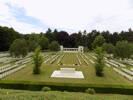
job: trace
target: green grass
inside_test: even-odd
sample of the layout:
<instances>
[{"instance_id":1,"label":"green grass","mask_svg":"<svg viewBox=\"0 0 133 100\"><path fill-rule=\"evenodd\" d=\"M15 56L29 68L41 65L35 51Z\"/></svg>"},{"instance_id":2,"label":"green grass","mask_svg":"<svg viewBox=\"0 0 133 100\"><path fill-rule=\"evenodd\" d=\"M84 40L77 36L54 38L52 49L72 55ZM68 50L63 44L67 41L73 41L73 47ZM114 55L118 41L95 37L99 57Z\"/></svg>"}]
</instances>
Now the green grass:
<instances>
[{"instance_id":1,"label":"green grass","mask_svg":"<svg viewBox=\"0 0 133 100\"><path fill-rule=\"evenodd\" d=\"M16 80L31 81L46 82L50 82L67 83L80 83L97 84L118 84L129 85L133 85L133 82L128 80L125 78L121 76L112 70L112 68L110 68L104 67L104 77L98 77L95 75L95 71L94 64L91 64L88 60L89 65L86 65L81 57L79 55L80 61L81 59L82 65L80 66L66 66L58 65L56 64L57 60L52 64L46 63L47 64L42 64L41 69L41 74L37 75L34 75L32 74L33 66L32 64L28 64L27 67L11 75L10 75L3 79L4 80ZM50 78L50 77L54 70L58 70L63 67L67 67L76 68L76 70L79 70L83 72L85 79L76 79L60 78ZM65 53L65 55L63 59L60 61L64 64L73 64L77 63L78 65L78 61L76 57L77 54L75 53ZM95 60L89 56L86 54L90 59ZM52 55L44 59L45 60L52 56Z\"/></svg>"},{"instance_id":2,"label":"green grass","mask_svg":"<svg viewBox=\"0 0 133 100\"><path fill-rule=\"evenodd\" d=\"M78 59L77 61L76 54L74 53L65 53L65 56L63 58L61 62L64 64L78 64Z\"/></svg>"},{"instance_id":3,"label":"green grass","mask_svg":"<svg viewBox=\"0 0 133 100\"><path fill-rule=\"evenodd\" d=\"M133 100L133 96L132 95L128 95L112 94L95 94L93 95L85 93L75 92L69 92L51 91L46 92L38 91L35 92L31 91L17 90L1 89L0 90L0 100Z\"/></svg>"}]
</instances>

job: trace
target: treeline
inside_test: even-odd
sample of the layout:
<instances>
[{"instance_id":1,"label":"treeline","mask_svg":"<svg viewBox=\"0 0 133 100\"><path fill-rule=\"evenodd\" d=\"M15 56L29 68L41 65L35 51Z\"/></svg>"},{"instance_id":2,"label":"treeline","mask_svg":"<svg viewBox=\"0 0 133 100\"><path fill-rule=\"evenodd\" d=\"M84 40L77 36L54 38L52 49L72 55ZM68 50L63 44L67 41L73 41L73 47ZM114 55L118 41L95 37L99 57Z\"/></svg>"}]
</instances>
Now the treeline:
<instances>
[{"instance_id":1,"label":"treeline","mask_svg":"<svg viewBox=\"0 0 133 100\"><path fill-rule=\"evenodd\" d=\"M47 50L49 48L52 41L56 41L61 45L65 46L66 47L79 47L77 46L81 45L85 47L86 47L91 50L92 48L93 50L92 44L96 37L99 36L103 36L105 40L106 43L110 43L114 45L116 45L117 42L122 40L126 40L131 43L133 43L133 30L131 29L130 29L127 31L122 31L118 33L118 32L111 33L108 31L103 31L101 32L96 30L92 30L90 33L86 32L86 30L82 32L80 30L78 33L74 33L70 34L64 31L59 31L55 29L53 32L51 29L48 29L44 34L43 32L39 33L24 34L17 32L12 28L4 27L0 26L0 51L5 51L9 50L10 46L13 42L14 40L19 39L23 39L27 42L28 46L32 52L32 50L37 44L42 45L42 50ZM44 45L45 43L45 46L43 46Z\"/></svg>"},{"instance_id":2,"label":"treeline","mask_svg":"<svg viewBox=\"0 0 133 100\"><path fill-rule=\"evenodd\" d=\"M130 28L128 31L123 31L119 33L117 32L111 33L108 31L102 31L102 32L95 30L90 31L92 32L87 33L86 30L82 32L80 31L77 33L73 33L69 35L67 32L63 31L57 32L59 31L55 30L52 32L49 28L48 30L45 34L45 35L49 40L50 42L54 40L58 41L59 43L60 44L66 47L79 47L77 46L81 45L85 47L88 47L88 49L93 49L93 48L92 44L96 37L99 36L103 36L105 40L106 43L110 43L114 45L116 45L117 42L123 40L127 40L128 42L132 42L133 44L133 32Z\"/></svg>"}]
</instances>

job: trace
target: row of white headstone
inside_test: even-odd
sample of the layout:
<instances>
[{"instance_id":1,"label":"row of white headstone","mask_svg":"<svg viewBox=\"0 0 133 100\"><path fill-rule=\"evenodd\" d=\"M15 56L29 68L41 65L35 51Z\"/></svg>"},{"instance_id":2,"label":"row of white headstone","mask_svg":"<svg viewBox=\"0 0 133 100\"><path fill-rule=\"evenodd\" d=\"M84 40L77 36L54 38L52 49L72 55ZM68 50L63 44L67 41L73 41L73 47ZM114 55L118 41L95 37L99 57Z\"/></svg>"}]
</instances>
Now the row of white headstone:
<instances>
[{"instance_id":1,"label":"row of white headstone","mask_svg":"<svg viewBox=\"0 0 133 100\"><path fill-rule=\"evenodd\" d=\"M31 53L27 53L29 54L25 57L27 58L31 57L33 55L32 51Z\"/></svg>"},{"instance_id":2,"label":"row of white headstone","mask_svg":"<svg viewBox=\"0 0 133 100\"><path fill-rule=\"evenodd\" d=\"M58 55L54 55L50 58L54 59L53 58L57 56Z\"/></svg>"},{"instance_id":3,"label":"row of white headstone","mask_svg":"<svg viewBox=\"0 0 133 100\"><path fill-rule=\"evenodd\" d=\"M126 78L130 80L133 80L133 76L132 78L133 74L133 72L125 68L126 66L125 65L120 63L113 60L107 61L109 60L104 60L108 63L109 63L108 65L107 63L106 66L109 67L111 66L109 65L110 64L114 66L116 67L120 66L123 67L125 67L120 70L116 68L113 68L113 70Z\"/></svg>"},{"instance_id":4,"label":"row of white headstone","mask_svg":"<svg viewBox=\"0 0 133 100\"><path fill-rule=\"evenodd\" d=\"M133 66L133 60L131 59L123 59L125 60L121 60L121 61L130 65Z\"/></svg>"},{"instance_id":5,"label":"row of white headstone","mask_svg":"<svg viewBox=\"0 0 133 100\"><path fill-rule=\"evenodd\" d=\"M93 60L89 59L89 60L93 65L95 62Z\"/></svg>"},{"instance_id":6,"label":"row of white headstone","mask_svg":"<svg viewBox=\"0 0 133 100\"><path fill-rule=\"evenodd\" d=\"M110 66L107 62L106 65L107 67L111 67L111 64Z\"/></svg>"},{"instance_id":7,"label":"row of white headstone","mask_svg":"<svg viewBox=\"0 0 133 100\"><path fill-rule=\"evenodd\" d=\"M96 64L95 63L93 60L89 59L89 60L92 64ZM92 55L90 54L88 55L92 57ZM94 55L93 58L95 59ZM96 59L97 59L97 58L96 57Z\"/></svg>"},{"instance_id":8,"label":"row of white headstone","mask_svg":"<svg viewBox=\"0 0 133 100\"><path fill-rule=\"evenodd\" d=\"M7 53L2 52L4 53L2 53L1 51L0 56L0 57L9 56L11 54Z\"/></svg>"},{"instance_id":9,"label":"row of white headstone","mask_svg":"<svg viewBox=\"0 0 133 100\"><path fill-rule=\"evenodd\" d=\"M52 59L58 55L54 55L50 58L49 58L43 62L45 64ZM52 62L53 61L49 62L52 63ZM47 57L46 55L45 57Z\"/></svg>"},{"instance_id":10,"label":"row of white headstone","mask_svg":"<svg viewBox=\"0 0 133 100\"><path fill-rule=\"evenodd\" d=\"M6 65L2 67L0 67L0 73L2 73L9 70L14 68L18 66L19 65L15 65L11 66L9 63L8 65Z\"/></svg>"},{"instance_id":11,"label":"row of white headstone","mask_svg":"<svg viewBox=\"0 0 133 100\"><path fill-rule=\"evenodd\" d=\"M52 59L50 63L51 64L53 64L59 56L58 54L57 56L54 56L56 57Z\"/></svg>"},{"instance_id":12,"label":"row of white headstone","mask_svg":"<svg viewBox=\"0 0 133 100\"><path fill-rule=\"evenodd\" d=\"M47 54L43 56L45 57L44 58L48 57L50 55Z\"/></svg>"},{"instance_id":13,"label":"row of white headstone","mask_svg":"<svg viewBox=\"0 0 133 100\"><path fill-rule=\"evenodd\" d=\"M125 68L122 68L123 71L133 76L133 72Z\"/></svg>"},{"instance_id":14,"label":"row of white headstone","mask_svg":"<svg viewBox=\"0 0 133 100\"><path fill-rule=\"evenodd\" d=\"M83 55L80 54L81 57L88 66L88 63L86 59L84 59Z\"/></svg>"},{"instance_id":15,"label":"row of white headstone","mask_svg":"<svg viewBox=\"0 0 133 100\"><path fill-rule=\"evenodd\" d=\"M1 79L7 76L8 75L9 75L27 66L25 65L23 65L21 66L8 71L1 74L0 75L0 79Z\"/></svg>"},{"instance_id":16,"label":"row of white headstone","mask_svg":"<svg viewBox=\"0 0 133 100\"><path fill-rule=\"evenodd\" d=\"M107 60L105 60L107 63L115 67L117 67L119 66Z\"/></svg>"},{"instance_id":17,"label":"row of white headstone","mask_svg":"<svg viewBox=\"0 0 133 100\"><path fill-rule=\"evenodd\" d=\"M0 62L2 63L6 63L4 64L12 62L17 60L17 58L7 57L2 57L1 59L0 57Z\"/></svg>"},{"instance_id":18,"label":"row of white headstone","mask_svg":"<svg viewBox=\"0 0 133 100\"><path fill-rule=\"evenodd\" d=\"M92 58L97 59L97 57L91 54L89 54Z\"/></svg>"},{"instance_id":19,"label":"row of white headstone","mask_svg":"<svg viewBox=\"0 0 133 100\"><path fill-rule=\"evenodd\" d=\"M77 54L76 57L78 60L80 66L82 64Z\"/></svg>"},{"instance_id":20,"label":"row of white headstone","mask_svg":"<svg viewBox=\"0 0 133 100\"><path fill-rule=\"evenodd\" d=\"M21 63L24 64L25 64L31 61L31 58L29 58L25 60Z\"/></svg>"},{"instance_id":21,"label":"row of white headstone","mask_svg":"<svg viewBox=\"0 0 133 100\"><path fill-rule=\"evenodd\" d=\"M61 60L63 59L64 55L63 55L58 59L57 64L58 65L60 65Z\"/></svg>"},{"instance_id":22,"label":"row of white headstone","mask_svg":"<svg viewBox=\"0 0 133 100\"><path fill-rule=\"evenodd\" d=\"M46 64L49 60L50 62L50 58L49 58L42 63Z\"/></svg>"},{"instance_id":23,"label":"row of white headstone","mask_svg":"<svg viewBox=\"0 0 133 100\"><path fill-rule=\"evenodd\" d=\"M84 53L83 55L84 55L86 59L89 59L88 56L87 57Z\"/></svg>"},{"instance_id":24,"label":"row of white headstone","mask_svg":"<svg viewBox=\"0 0 133 100\"><path fill-rule=\"evenodd\" d=\"M113 68L113 70L121 75L126 78L130 80L133 80L133 77L129 75L124 72L123 72L116 68Z\"/></svg>"},{"instance_id":25,"label":"row of white headstone","mask_svg":"<svg viewBox=\"0 0 133 100\"><path fill-rule=\"evenodd\" d=\"M111 60L109 61L115 64L124 68L127 66L125 65L120 63L113 60Z\"/></svg>"},{"instance_id":26,"label":"row of white headstone","mask_svg":"<svg viewBox=\"0 0 133 100\"><path fill-rule=\"evenodd\" d=\"M8 59L4 62L5 64L16 61L17 60L19 59L16 58L12 58Z\"/></svg>"},{"instance_id":27,"label":"row of white headstone","mask_svg":"<svg viewBox=\"0 0 133 100\"><path fill-rule=\"evenodd\" d=\"M20 60L15 63L16 64L21 64L19 63L24 64L25 64L31 61L31 58L28 58L24 60Z\"/></svg>"}]
</instances>

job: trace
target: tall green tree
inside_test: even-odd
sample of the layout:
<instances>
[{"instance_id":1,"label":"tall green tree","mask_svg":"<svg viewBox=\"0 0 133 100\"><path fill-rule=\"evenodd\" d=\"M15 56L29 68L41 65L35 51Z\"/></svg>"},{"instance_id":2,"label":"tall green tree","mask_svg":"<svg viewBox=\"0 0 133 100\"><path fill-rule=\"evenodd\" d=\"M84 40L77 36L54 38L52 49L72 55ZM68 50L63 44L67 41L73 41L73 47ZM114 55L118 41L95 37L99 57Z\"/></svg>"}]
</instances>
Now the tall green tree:
<instances>
[{"instance_id":1,"label":"tall green tree","mask_svg":"<svg viewBox=\"0 0 133 100\"><path fill-rule=\"evenodd\" d=\"M105 42L105 40L103 36L97 36L94 41L93 40L92 46L95 50L96 47L102 47L102 46Z\"/></svg>"},{"instance_id":2,"label":"tall green tree","mask_svg":"<svg viewBox=\"0 0 133 100\"><path fill-rule=\"evenodd\" d=\"M53 51L59 51L60 47L59 43L56 41L52 41L50 45L50 50Z\"/></svg>"},{"instance_id":3,"label":"tall green tree","mask_svg":"<svg viewBox=\"0 0 133 100\"><path fill-rule=\"evenodd\" d=\"M104 71L104 60L103 62L104 53L102 49L102 47L96 47L95 51L97 59L96 62L95 67L96 75L102 77L100 76L104 76L103 69Z\"/></svg>"},{"instance_id":4,"label":"tall green tree","mask_svg":"<svg viewBox=\"0 0 133 100\"><path fill-rule=\"evenodd\" d=\"M115 52L114 53L115 57L119 57L123 59L126 58L130 58L130 57L132 54L132 47L133 49L132 45L133 46L130 42L129 44L128 41L118 41L115 48Z\"/></svg>"},{"instance_id":5,"label":"tall green tree","mask_svg":"<svg viewBox=\"0 0 133 100\"><path fill-rule=\"evenodd\" d=\"M33 74L40 74L40 68L43 61L43 58L40 53L40 47L37 47L35 50L33 57L33 63L34 65L33 70Z\"/></svg>"},{"instance_id":6,"label":"tall green tree","mask_svg":"<svg viewBox=\"0 0 133 100\"><path fill-rule=\"evenodd\" d=\"M35 50L39 45L36 41L32 40L27 40L28 46L28 47L29 52L35 51Z\"/></svg>"},{"instance_id":7,"label":"tall green tree","mask_svg":"<svg viewBox=\"0 0 133 100\"><path fill-rule=\"evenodd\" d=\"M42 50L47 50L49 47L49 41L46 37L42 36L41 38L40 36L39 45L41 46Z\"/></svg>"},{"instance_id":8,"label":"tall green tree","mask_svg":"<svg viewBox=\"0 0 133 100\"><path fill-rule=\"evenodd\" d=\"M110 54L114 53L115 47L110 43L104 43L102 47L104 51L105 51L109 54Z\"/></svg>"},{"instance_id":9,"label":"tall green tree","mask_svg":"<svg viewBox=\"0 0 133 100\"><path fill-rule=\"evenodd\" d=\"M0 26L0 51L8 51L10 47L10 46L13 42L14 40L22 37L22 35L14 30L13 28L4 27Z\"/></svg>"},{"instance_id":10,"label":"tall green tree","mask_svg":"<svg viewBox=\"0 0 133 100\"><path fill-rule=\"evenodd\" d=\"M28 51L27 42L23 39L16 39L11 45L9 50L11 55L11 56L18 57L25 57L27 55Z\"/></svg>"}]
</instances>

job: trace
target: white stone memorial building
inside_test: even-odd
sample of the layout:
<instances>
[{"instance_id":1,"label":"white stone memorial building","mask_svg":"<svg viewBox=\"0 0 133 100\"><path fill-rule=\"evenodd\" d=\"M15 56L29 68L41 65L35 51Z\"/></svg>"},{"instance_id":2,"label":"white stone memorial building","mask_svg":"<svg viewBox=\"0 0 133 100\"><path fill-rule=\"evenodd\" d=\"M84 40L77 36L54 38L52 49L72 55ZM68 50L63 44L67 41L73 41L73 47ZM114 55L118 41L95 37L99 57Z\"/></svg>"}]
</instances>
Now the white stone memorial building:
<instances>
[{"instance_id":1,"label":"white stone memorial building","mask_svg":"<svg viewBox=\"0 0 133 100\"><path fill-rule=\"evenodd\" d=\"M64 48L61 44L60 49L60 51L63 52L82 52L83 54L83 51L84 47L82 46L78 46L78 48Z\"/></svg>"}]
</instances>

